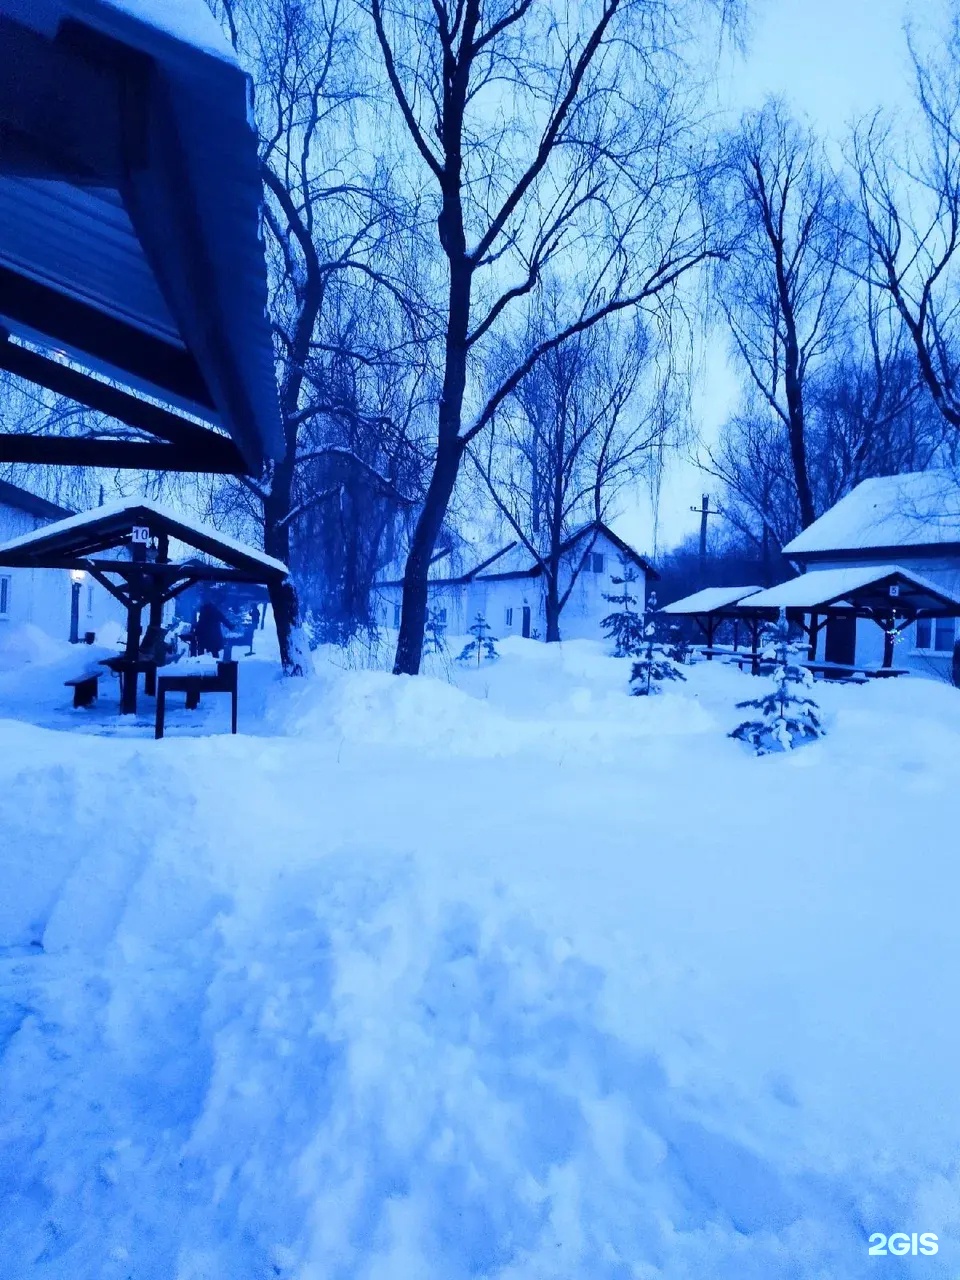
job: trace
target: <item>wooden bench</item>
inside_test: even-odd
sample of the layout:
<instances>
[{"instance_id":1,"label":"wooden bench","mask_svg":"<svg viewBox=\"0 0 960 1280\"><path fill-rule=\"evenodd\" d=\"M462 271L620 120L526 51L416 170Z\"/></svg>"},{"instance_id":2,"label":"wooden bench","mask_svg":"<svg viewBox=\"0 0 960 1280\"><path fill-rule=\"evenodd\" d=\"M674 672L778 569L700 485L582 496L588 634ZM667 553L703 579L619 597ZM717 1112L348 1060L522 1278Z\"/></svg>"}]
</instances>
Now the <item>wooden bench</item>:
<instances>
[{"instance_id":1,"label":"wooden bench","mask_svg":"<svg viewBox=\"0 0 960 1280\"><path fill-rule=\"evenodd\" d=\"M801 664L815 674L819 673L835 681L862 684L873 678L897 677L907 673L906 669L876 667L859 664L844 664L823 660L825 661L805 661Z\"/></svg>"},{"instance_id":2,"label":"wooden bench","mask_svg":"<svg viewBox=\"0 0 960 1280\"><path fill-rule=\"evenodd\" d=\"M215 674L201 671L192 672L188 670L157 675L155 739L161 739L164 733L166 693L171 692L184 692L186 696L186 709L192 710L199 706L201 692L227 693L231 695L231 733L237 734L238 705L237 663L233 661L217 661Z\"/></svg>"},{"instance_id":3,"label":"wooden bench","mask_svg":"<svg viewBox=\"0 0 960 1280\"><path fill-rule=\"evenodd\" d=\"M80 708L90 706L99 696L99 681L102 671L97 667L87 667L79 674L64 681L64 686L73 688L73 708Z\"/></svg>"}]
</instances>

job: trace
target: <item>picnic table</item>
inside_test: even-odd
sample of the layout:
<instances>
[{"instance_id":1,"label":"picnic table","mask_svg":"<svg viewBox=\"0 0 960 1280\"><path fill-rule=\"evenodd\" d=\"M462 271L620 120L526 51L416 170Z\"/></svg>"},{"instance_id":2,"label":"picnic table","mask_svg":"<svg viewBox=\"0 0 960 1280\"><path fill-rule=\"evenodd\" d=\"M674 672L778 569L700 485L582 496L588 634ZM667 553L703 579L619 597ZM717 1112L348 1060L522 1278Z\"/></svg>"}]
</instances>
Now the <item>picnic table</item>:
<instances>
[{"instance_id":1,"label":"picnic table","mask_svg":"<svg viewBox=\"0 0 960 1280\"><path fill-rule=\"evenodd\" d=\"M231 698L231 733L237 734L238 700L237 661L220 661L204 656L183 659L161 674L158 679L155 730L155 739L161 739L164 734L167 692L182 692L186 695L185 706L188 711L199 707L201 692L220 692L229 694Z\"/></svg>"},{"instance_id":2,"label":"picnic table","mask_svg":"<svg viewBox=\"0 0 960 1280\"><path fill-rule=\"evenodd\" d=\"M816 675L818 673L838 679L861 683L874 678L893 678L908 674L907 668L886 667L867 664L848 664L826 661L807 661L800 663Z\"/></svg>"},{"instance_id":3,"label":"picnic table","mask_svg":"<svg viewBox=\"0 0 960 1280\"><path fill-rule=\"evenodd\" d=\"M135 713L137 704L137 684L140 673L144 674L144 691L147 696L156 696L156 685L157 661L152 658L140 657L130 658L124 653L98 660L100 664L117 674L120 679L120 704L122 713Z\"/></svg>"}]
</instances>

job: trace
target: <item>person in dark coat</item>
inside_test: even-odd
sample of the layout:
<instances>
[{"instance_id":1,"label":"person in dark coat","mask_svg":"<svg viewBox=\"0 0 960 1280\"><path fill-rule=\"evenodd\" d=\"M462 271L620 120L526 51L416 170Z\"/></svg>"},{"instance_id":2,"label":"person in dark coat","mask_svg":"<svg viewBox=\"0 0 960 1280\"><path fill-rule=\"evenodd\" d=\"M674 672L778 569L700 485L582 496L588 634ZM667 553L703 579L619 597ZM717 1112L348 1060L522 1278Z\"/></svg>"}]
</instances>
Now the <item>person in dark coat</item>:
<instances>
[{"instance_id":1,"label":"person in dark coat","mask_svg":"<svg viewBox=\"0 0 960 1280\"><path fill-rule=\"evenodd\" d=\"M199 654L210 653L218 660L223 649L225 627L229 630L229 622L222 612L210 601L205 601L200 607L194 629Z\"/></svg>"},{"instance_id":2,"label":"person in dark coat","mask_svg":"<svg viewBox=\"0 0 960 1280\"><path fill-rule=\"evenodd\" d=\"M260 620L260 612L258 607L254 604L250 612L248 621L245 628L245 636L249 645L247 656L253 655L254 651L254 636L259 626Z\"/></svg>"}]
</instances>

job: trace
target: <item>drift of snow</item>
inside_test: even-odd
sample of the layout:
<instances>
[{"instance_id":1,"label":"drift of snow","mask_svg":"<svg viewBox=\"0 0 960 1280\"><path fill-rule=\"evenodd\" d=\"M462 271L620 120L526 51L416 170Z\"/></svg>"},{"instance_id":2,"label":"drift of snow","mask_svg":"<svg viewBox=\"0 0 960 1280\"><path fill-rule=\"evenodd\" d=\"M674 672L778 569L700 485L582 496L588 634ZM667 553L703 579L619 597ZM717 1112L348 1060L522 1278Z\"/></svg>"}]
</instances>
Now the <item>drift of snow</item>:
<instances>
[{"instance_id":1,"label":"drift of snow","mask_svg":"<svg viewBox=\"0 0 960 1280\"><path fill-rule=\"evenodd\" d=\"M754 678L714 663L690 668L688 683L653 700L628 696L629 661L606 657L602 643L541 644L511 638L490 668L454 670L455 684L322 666L314 681L281 682L268 661L241 662L241 736L176 736L190 714L175 706L165 741L100 736L107 711L70 713L46 666L0 677L0 822L4 892L0 896L0 1255L9 1280L208 1280L221 1277L314 1280L852 1280L879 1274L866 1249L870 1231L937 1231L942 1245L936 1258L884 1259L885 1276L953 1277L960 1263L960 1184L955 1065L960 1058L955 801L960 780L960 693L921 678L821 689L831 735L793 756L753 758L725 737ZM29 708L59 731L2 718Z\"/></svg>"}]
</instances>

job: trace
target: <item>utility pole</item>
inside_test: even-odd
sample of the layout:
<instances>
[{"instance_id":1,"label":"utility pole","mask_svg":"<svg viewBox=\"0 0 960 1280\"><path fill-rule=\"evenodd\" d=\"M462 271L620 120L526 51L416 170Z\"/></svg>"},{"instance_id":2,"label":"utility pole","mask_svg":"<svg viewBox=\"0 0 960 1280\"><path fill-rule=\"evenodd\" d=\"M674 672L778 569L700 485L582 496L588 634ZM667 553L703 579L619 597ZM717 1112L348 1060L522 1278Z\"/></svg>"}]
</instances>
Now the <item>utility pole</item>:
<instances>
[{"instance_id":1,"label":"utility pole","mask_svg":"<svg viewBox=\"0 0 960 1280\"><path fill-rule=\"evenodd\" d=\"M708 516L723 514L720 506L710 507L710 494L703 494L700 508L694 505L690 508L692 512L699 513L701 517L699 552L701 586L705 584L706 568Z\"/></svg>"}]
</instances>

